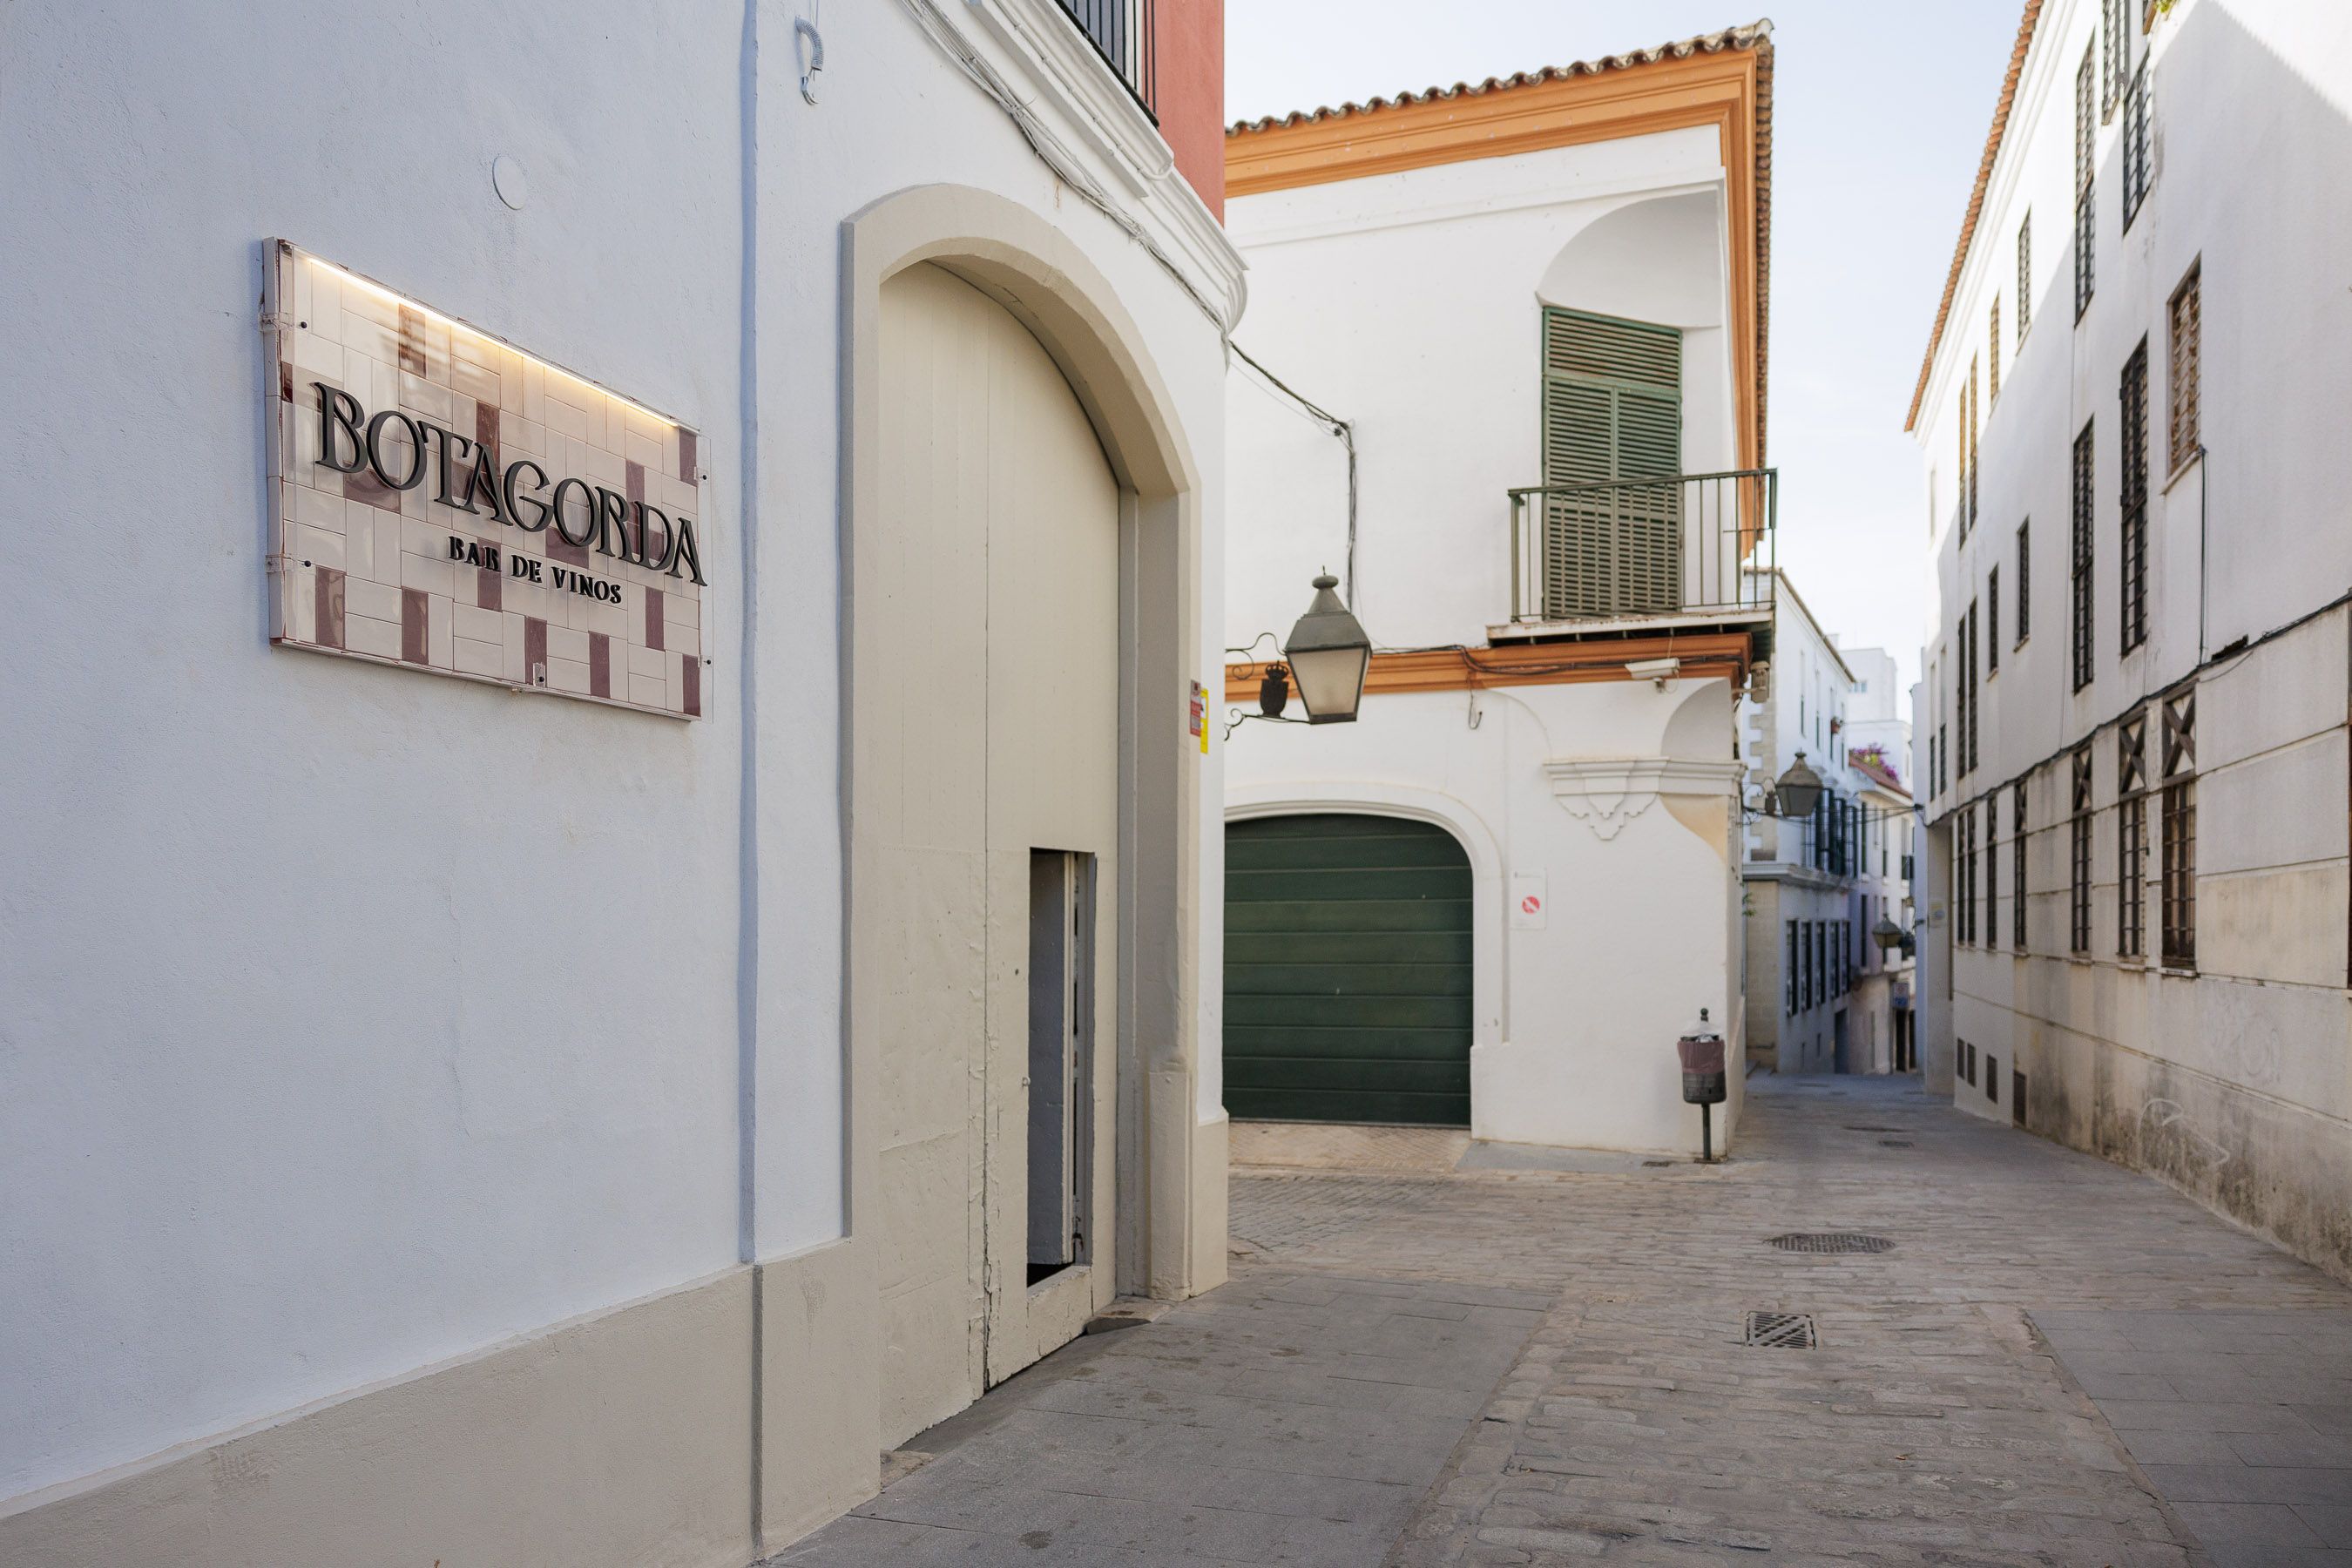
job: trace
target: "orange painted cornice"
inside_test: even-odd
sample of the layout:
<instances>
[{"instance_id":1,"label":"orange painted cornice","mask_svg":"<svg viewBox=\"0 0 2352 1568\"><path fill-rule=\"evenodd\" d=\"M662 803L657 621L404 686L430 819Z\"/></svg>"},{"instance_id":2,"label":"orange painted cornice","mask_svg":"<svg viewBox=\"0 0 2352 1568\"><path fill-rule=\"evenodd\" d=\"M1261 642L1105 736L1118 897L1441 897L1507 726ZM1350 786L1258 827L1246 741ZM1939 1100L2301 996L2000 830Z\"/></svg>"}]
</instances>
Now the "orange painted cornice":
<instances>
[{"instance_id":1,"label":"orange painted cornice","mask_svg":"<svg viewBox=\"0 0 2352 1568\"><path fill-rule=\"evenodd\" d=\"M1759 468L1764 462L1769 304L1771 46L1760 38L1756 44L1586 73L1555 76L1229 130L1226 136L1226 193L1229 200L1283 189L1689 128L1712 129L1717 135L1727 184L1733 324L1741 374L1740 465Z\"/></svg>"},{"instance_id":2,"label":"orange painted cornice","mask_svg":"<svg viewBox=\"0 0 2352 1568\"><path fill-rule=\"evenodd\" d=\"M1659 636L1603 641L1512 645L1374 653L1367 678L1366 696L1523 686L1632 680L1627 664L1674 657L1681 661L1679 679L1726 679L1737 686L1746 679L1752 648L1750 634L1735 631ZM1244 662L1226 666L1225 700L1255 704L1266 663Z\"/></svg>"}]
</instances>

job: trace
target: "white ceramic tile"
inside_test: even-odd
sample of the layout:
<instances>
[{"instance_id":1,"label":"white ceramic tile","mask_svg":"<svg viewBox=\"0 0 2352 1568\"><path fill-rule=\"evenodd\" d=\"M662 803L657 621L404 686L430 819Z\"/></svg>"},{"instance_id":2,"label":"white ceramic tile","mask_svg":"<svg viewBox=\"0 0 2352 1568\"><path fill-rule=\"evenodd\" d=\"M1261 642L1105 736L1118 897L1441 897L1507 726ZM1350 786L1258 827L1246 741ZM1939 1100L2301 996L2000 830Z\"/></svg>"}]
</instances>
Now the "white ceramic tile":
<instances>
[{"instance_id":1,"label":"white ceramic tile","mask_svg":"<svg viewBox=\"0 0 2352 1568\"><path fill-rule=\"evenodd\" d=\"M578 694L587 694L590 689L589 667L586 662L555 658L551 652L549 663L549 686L554 689Z\"/></svg>"},{"instance_id":2,"label":"white ceramic tile","mask_svg":"<svg viewBox=\"0 0 2352 1568\"><path fill-rule=\"evenodd\" d=\"M402 597L398 586L391 583L373 581L355 576L346 576L346 614L351 616L367 616L392 624L396 630L402 616ZM393 651L398 652L397 637Z\"/></svg>"},{"instance_id":3,"label":"white ceramic tile","mask_svg":"<svg viewBox=\"0 0 2352 1568\"><path fill-rule=\"evenodd\" d=\"M286 552L297 571L304 569L304 562L312 566L327 566L341 570L346 569L346 541L344 535L299 523L289 524Z\"/></svg>"},{"instance_id":4,"label":"white ceramic tile","mask_svg":"<svg viewBox=\"0 0 2352 1568\"><path fill-rule=\"evenodd\" d=\"M345 622L345 645L352 651L393 659L400 658L402 647L401 627L397 619L384 620L349 613L348 608Z\"/></svg>"},{"instance_id":5,"label":"white ceramic tile","mask_svg":"<svg viewBox=\"0 0 2352 1568\"><path fill-rule=\"evenodd\" d=\"M453 651L454 668L461 673L500 679L505 679L506 659L503 643L478 640L462 636L454 638Z\"/></svg>"},{"instance_id":6,"label":"white ceramic tile","mask_svg":"<svg viewBox=\"0 0 2352 1568\"><path fill-rule=\"evenodd\" d=\"M658 675L652 676L632 672L627 684L628 700L643 706L659 708L667 707L667 686L666 680Z\"/></svg>"}]
</instances>

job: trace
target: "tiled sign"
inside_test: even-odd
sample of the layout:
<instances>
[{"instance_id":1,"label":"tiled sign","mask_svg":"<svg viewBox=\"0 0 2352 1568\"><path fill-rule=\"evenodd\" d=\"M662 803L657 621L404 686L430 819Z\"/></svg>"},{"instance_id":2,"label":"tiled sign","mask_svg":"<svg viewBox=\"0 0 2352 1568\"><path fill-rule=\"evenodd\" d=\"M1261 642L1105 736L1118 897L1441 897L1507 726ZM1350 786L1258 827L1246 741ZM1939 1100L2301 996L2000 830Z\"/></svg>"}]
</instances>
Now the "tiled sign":
<instances>
[{"instance_id":1,"label":"tiled sign","mask_svg":"<svg viewBox=\"0 0 2352 1568\"><path fill-rule=\"evenodd\" d=\"M263 324L272 344L269 405L271 637L274 643L689 718L707 711L700 444L694 431L284 242L275 242Z\"/></svg>"}]
</instances>

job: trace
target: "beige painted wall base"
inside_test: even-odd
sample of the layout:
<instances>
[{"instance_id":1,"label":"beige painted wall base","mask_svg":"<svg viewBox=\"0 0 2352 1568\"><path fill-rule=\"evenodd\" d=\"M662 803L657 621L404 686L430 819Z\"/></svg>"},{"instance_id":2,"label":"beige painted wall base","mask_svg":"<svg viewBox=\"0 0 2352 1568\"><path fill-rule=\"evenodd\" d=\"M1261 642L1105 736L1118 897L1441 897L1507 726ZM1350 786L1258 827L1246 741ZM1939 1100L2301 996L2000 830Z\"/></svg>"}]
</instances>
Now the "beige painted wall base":
<instances>
[{"instance_id":1,"label":"beige painted wall base","mask_svg":"<svg viewBox=\"0 0 2352 1568\"><path fill-rule=\"evenodd\" d=\"M760 1551L772 1553L879 1490L879 1342L872 1251L843 1240L760 1266L761 1381Z\"/></svg>"},{"instance_id":2,"label":"beige painted wall base","mask_svg":"<svg viewBox=\"0 0 2352 1568\"><path fill-rule=\"evenodd\" d=\"M1196 1124L1192 1154L1193 1233L1188 1294L1201 1294L1225 1283L1229 1276L1228 1185L1231 1123L1221 1110L1213 1119Z\"/></svg>"},{"instance_id":3,"label":"beige painted wall base","mask_svg":"<svg viewBox=\"0 0 2352 1568\"><path fill-rule=\"evenodd\" d=\"M175 1568L416 1568L435 1562L559 1568L738 1568L751 1558L751 1416L747 1354L751 1327L751 1271L741 1268L193 1449L178 1452L36 1497L0 1521L0 1561L15 1568L118 1568L126 1563L173 1564Z\"/></svg>"}]
</instances>

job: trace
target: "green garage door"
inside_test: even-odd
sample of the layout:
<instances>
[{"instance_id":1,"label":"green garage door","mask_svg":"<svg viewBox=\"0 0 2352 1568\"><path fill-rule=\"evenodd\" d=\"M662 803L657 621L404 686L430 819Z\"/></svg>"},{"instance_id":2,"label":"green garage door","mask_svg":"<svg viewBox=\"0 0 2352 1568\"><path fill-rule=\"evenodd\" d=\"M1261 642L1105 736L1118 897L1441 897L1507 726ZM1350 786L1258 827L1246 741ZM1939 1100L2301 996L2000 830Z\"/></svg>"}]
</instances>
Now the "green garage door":
<instances>
[{"instance_id":1,"label":"green garage door","mask_svg":"<svg viewBox=\"0 0 2352 1568\"><path fill-rule=\"evenodd\" d=\"M1465 851L1444 829L1417 821L1353 815L1312 815L1241 821L1227 826L1223 1052L1226 1108L1236 1118L1467 1126L1469 1120L1469 1052L1471 1038L1471 875Z\"/></svg>"}]
</instances>

